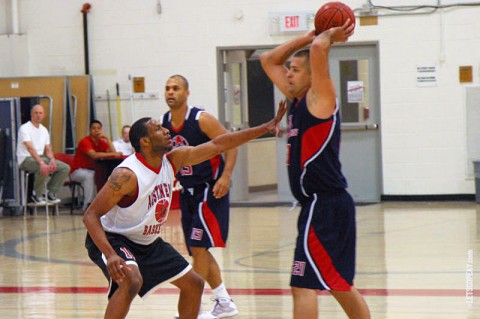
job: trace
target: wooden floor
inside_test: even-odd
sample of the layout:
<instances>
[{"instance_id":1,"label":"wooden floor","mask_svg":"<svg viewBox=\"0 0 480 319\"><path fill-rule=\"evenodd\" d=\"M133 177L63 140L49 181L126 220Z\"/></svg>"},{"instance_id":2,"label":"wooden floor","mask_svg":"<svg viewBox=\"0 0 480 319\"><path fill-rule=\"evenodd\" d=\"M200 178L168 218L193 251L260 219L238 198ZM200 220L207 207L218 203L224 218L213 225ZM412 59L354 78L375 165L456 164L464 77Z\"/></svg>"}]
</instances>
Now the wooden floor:
<instances>
[{"instance_id":1,"label":"wooden floor","mask_svg":"<svg viewBox=\"0 0 480 319\"><path fill-rule=\"evenodd\" d=\"M370 307L373 318L403 319L436 318L460 319L480 318L480 205L472 202L386 203L357 207L358 231L358 246L356 286L362 291ZM65 209L59 215L46 219L40 208L37 216L0 218L0 318L101 318L106 304L106 281L98 268L90 262L83 246L85 233L80 212L71 216ZM233 208L232 213L228 248L213 250L223 270L224 280L240 310L239 319L292 318L292 300L289 288L289 271L292 260L298 210L287 207ZM156 293L145 300L135 299L128 318L174 318L179 290L166 283ZM172 210L163 237L186 255L178 211ZM320 294L320 317L333 319L346 317L330 295ZM211 308L210 291L206 291L202 306L205 310Z\"/></svg>"}]
</instances>

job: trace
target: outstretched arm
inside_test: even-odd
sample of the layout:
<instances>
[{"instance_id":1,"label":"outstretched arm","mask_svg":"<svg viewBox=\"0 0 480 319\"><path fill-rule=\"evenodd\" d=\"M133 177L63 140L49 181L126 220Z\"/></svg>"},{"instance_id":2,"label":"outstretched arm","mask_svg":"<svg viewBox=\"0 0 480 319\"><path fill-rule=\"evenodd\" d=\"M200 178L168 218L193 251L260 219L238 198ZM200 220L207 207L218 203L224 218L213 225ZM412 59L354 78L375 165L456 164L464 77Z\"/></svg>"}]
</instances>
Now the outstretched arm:
<instances>
[{"instance_id":1,"label":"outstretched arm","mask_svg":"<svg viewBox=\"0 0 480 319\"><path fill-rule=\"evenodd\" d=\"M270 121L261 125L235 132L231 132L223 134L208 142L194 147L183 147L174 149L169 153L169 157L176 167L181 167L198 164L215 156L245 143L255 138L271 132L276 132L277 126L283 117L286 111L286 103L284 100L279 103L279 108L276 117Z\"/></svg>"},{"instance_id":2,"label":"outstretched arm","mask_svg":"<svg viewBox=\"0 0 480 319\"><path fill-rule=\"evenodd\" d=\"M213 188L213 194L216 198L220 198L228 194L230 188L231 176L233 172L236 161L238 150L237 152L237 148L232 148L224 153L225 157L225 164L223 172L221 176L217 180ZM211 140L219 136L228 132L224 126L214 117L206 112L202 112L199 121L199 125L201 129Z\"/></svg>"}]
</instances>

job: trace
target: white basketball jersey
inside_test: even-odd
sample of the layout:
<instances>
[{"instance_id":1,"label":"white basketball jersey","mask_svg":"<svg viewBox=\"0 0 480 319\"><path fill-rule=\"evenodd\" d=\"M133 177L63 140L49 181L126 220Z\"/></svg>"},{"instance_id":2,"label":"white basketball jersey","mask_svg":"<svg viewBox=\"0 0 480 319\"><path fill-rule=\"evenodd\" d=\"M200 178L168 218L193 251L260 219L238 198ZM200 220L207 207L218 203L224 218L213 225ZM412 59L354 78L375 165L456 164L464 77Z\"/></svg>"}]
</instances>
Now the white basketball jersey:
<instances>
[{"instance_id":1,"label":"white basketball jersey","mask_svg":"<svg viewBox=\"0 0 480 319\"><path fill-rule=\"evenodd\" d=\"M174 170L166 155L164 155L161 168L157 171L148 165L144 159L140 154L135 153L123 161L118 167L124 167L133 171L136 175L138 183L138 190L137 199L128 207L122 208L117 205L106 214L101 217L101 222L105 231L120 234L125 236L134 242L145 245L152 243L154 240L160 236L160 232L167 219L170 206L172 199L172 193L174 178Z\"/></svg>"}]
</instances>

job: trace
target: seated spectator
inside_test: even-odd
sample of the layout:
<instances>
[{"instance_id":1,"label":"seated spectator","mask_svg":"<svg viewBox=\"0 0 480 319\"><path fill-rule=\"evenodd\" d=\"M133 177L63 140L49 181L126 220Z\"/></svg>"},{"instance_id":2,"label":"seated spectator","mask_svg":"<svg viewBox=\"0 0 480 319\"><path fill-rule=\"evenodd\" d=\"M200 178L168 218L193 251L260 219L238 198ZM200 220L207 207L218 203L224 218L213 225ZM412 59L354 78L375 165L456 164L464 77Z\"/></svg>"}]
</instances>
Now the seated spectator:
<instances>
[{"instance_id":1,"label":"seated spectator","mask_svg":"<svg viewBox=\"0 0 480 319\"><path fill-rule=\"evenodd\" d=\"M122 137L114 141L113 142L114 148L115 146L116 151L121 152L124 156L128 156L132 154L133 154L134 151L129 138L130 126L125 124L122 128Z\"/></svg>"},{"instance_id":2,"label":"seated spectator","mask_svg":"<svg viewBox=\"0 0 480 319\"><path fill-rule=\"evenodd\" d=\"M90 124L90 134L82 139L78 144L72 166L72 171L70 178L74 181L81 183L84 189L84 194L85 198L83 207L84 211L93 200L97 192L96 188L94 172L96 159L118 157L122 157L122 153L116 151L109 137L103 133L101 121L93 120Z\"/></svg>"},{"instance_id":3,"label":"seated spectator","mask_svg":"<svg viewBox=\"0 0 480 319\"><path fill-rule=\"evenodd\" d=\"M55 159L50 143L50 138L48 130L41 124L45 117L45 113L42 105L38 104L31 109L31 120L20 126L18 133L17 158L20 169L34 174L34 186L32 200L36 205L45 205L47 201L51 203L58 203L61 201L56 196L56 192L62 187L64 182L68 177L70 166L65 163ZM48 191L47 198L44 197L44 186L46 181Z\"/></svg>"}]
</instances>

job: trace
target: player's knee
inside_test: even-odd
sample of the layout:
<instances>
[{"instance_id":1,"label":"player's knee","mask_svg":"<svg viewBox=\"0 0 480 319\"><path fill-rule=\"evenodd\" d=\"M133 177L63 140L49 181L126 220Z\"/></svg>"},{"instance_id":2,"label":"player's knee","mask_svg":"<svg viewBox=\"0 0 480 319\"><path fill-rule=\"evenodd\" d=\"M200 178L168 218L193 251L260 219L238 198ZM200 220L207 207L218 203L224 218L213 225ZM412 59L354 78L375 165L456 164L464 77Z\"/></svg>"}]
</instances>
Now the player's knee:
<instances>
[{"instance_id":1,"label":"player's knee","mask_svg":"<svg viewBox=\"0 0 480 319\"><path fill-rule=\"evenodd\" d=\"M134 275L129 278L127 282L128 286L128 292L130 296L135 297L139 292L143 284L143 279L139 273L138 275Z\"/></svg>"},{"instance_id":2,"label":"player's knee","mask_svg":"<svg viewBox=\"0 0 480 319\"><path fill-rule=\"evenodd\" d=\"M192 276L191 283L193 287L195 290L200 292L201 293L203 292L205 283L204 279L197 273L193 271L192 272Z\"/></svg>"},{"instance_id":3,"label":"player's knee","mask_svg":"<svg viewBox=\"0 0 480 319\"><path fill-rule=\"evenodd\" d=\"M208 252L207 248L203 247L190 247L190 251L191 251L193 257L204 255L208 253Z\"/></svg>"}]
</instances>

